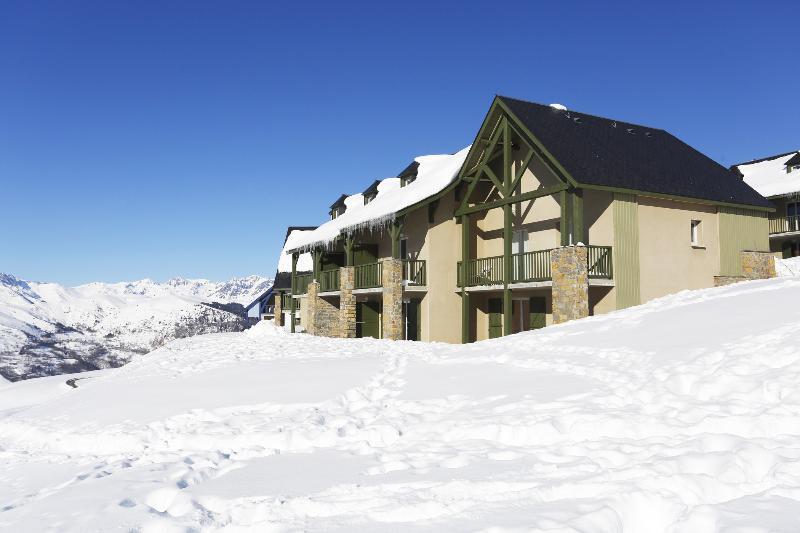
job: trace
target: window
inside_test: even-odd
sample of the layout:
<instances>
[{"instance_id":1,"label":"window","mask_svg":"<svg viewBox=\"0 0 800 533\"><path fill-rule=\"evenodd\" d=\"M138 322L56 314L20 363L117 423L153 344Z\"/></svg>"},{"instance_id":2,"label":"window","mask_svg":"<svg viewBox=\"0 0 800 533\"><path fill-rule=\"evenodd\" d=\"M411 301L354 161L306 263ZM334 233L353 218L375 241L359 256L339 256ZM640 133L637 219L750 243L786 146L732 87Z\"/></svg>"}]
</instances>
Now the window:
<instances>
[{"instance_id":1,"label":"window","mask_svg":"<svg viewBox=\"0 0 800 533\"><path fill-rule=\"evenodd\" d=\"M401 187L404 187L411 183L415 181L416 177L416 175L410 175L402 177L401 178Z\"/></svg>"},{"instance_id":2,"label":"window","mask_svg":"<svg viewBox=\"0 0 800 533\"><path fill-rule=\"evenodd\" d=\"M376 195L374 194L368 194L364 195L364 205L366 205L368 204L375 199Z\"/></svg>"},{"instance_id":3,"label":"window","mask_svg":"<svg viewBox=\"0 0 800 533\"><path fill-rule=\"evenodd\" d=\"M401 259L409 259L408 255L407 238L401 237L400 244L400 255Z\"/></svg>"},{"instance_id":4,"label":"window","mask_svg":"<svg viewBox=\"0 0 800 533\"><path fill-rule=\"evenodd\" d=\"M697 220L692 220L690 228L691 228L691 246L700 246L700 227L701 221Z\"/></svg>"}]
</instances>

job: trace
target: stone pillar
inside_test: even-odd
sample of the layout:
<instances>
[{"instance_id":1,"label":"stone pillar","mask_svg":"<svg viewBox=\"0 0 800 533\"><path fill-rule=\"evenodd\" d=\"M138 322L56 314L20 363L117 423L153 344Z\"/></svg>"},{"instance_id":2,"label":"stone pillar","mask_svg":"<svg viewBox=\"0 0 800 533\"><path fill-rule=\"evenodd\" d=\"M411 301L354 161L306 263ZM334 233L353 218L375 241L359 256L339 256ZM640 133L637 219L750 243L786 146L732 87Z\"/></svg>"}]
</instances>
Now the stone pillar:
<instances>
[{"instance_id":1,"label":"stone pillar","mask_svg":"<svg viewBox=\"0 0 800 533\"><path fill-rule=\"evenodd\" d=\"M274 324L279 327L283 327L282 302L282 293L278 292L274 292Z\"/></svg>"},{"instance_id":2,"label":"stone pillar","mask_svg":"<svg viewBox=\"0 0 800 533\"><path fill-rule=\"evenodd\" d=\"M566 246L551 250L552 298L553 322L556 324L589 316L588 279L588 249L584 246Z\"/></svg>"},{"instance_id":3,"label":"stone pillar","mask_svg":"<svg viewBox=\"0 0 800 533\"><path fill-rule=\"evenodd\" d=\"M741 253L742 270L744 277L749 280L758 279L767 279L776 277L775 256L769 252L743 251Z\"/></svg>"},{"instance_id":4,"label":"stone pillar","mask_svg":"<svg viewBox=\"0 0 800 533\"><path fill-rule=\"evenodd\" d=\"M320 284L315 280L308 284L308 289L306 301L307 308L306 315L308 319L308 324L306 327L306 331L311 334L319 336L334 337L339 337L339 310L334 304L327 300L318 296Z\"/></svg>"},{"instance_id":5,"label":"stone pillar","mask_svg":"<svg viewBox=\"0 0 800 533\"><path fill-rule=\"evenodd\" d=\"M403 331L402 302L403 295L402 274L402 260L392 258L382 259L382 294L383 298L382 315L383 338L395 340L400 340L404 338Z\"/></svg>"},{"instance_id":6,"label":"stone pillar","mask_svg":"<svg viewBox=\"0 0 800 533\"><path fill-rule=\"evenodd\" d=\"M353 293L354 285L354 266L347 266L340 268L340 295L339 318L339 328L340 336L344 338L356 338L356 299Z\"/></svg>"},{"instance_id":7,"label":"stone pillar","mask_svg":"<svg viewBox=\"0 0 800 533\"><path fill-rule=\"evenodd\" d=\"M305 316L307 319L304 325L306 333L317 335L317 325L316 320L317 312L317 306L320 299L318 296L319 290L319 284L316 280L312 280L308 285L305 301Z\"/></svg>"}]
</instances>

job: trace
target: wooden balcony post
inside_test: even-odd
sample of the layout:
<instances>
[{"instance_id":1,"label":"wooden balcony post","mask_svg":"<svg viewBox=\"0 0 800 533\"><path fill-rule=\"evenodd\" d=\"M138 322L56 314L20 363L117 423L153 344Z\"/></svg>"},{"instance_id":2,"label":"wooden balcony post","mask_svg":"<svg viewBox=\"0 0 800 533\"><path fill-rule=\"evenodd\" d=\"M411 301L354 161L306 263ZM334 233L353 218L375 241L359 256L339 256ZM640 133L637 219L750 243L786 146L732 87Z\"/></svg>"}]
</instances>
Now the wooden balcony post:
<instances>
[{"instance_id":1,"label":"wooden balcony post","mask_svg":"<svg viewBox=\"0 0 800 533\"><path fill-rule=\"evenodd\" d=\"M584 221L583 189L575 189L572 195L572 222L573 244L582 243L586 245L589 243L585 240Z\"/></svg>"},{"instance_id":2,"label":"wooden balcony post","mask_svg":"<svg viewBox=\"0 0 800 533\"><path fill-rule=\"evenodd\" d=\"M462 343L468 343L470 338L469 331L469 310L469 296L466 290L467 263L469 259L469 246L470 230L469 226L470 222L469 215L461 215L462 236L461 271L460 276L461 288L462 324Z\"/></svg>"},{"instance_id":3,"label":"wooden balcony post","mask_svg":"<svg viewBox=\"0 0 800 533\"><path fill-rule=\"evenodd\" d=\"M296 278L296 272L299 255L298 253L293 253L292 256L291 281L290 286L290 329L291 333L295 333L295 328L296 302L294 297Z\"/></svg>"}]
</instances>

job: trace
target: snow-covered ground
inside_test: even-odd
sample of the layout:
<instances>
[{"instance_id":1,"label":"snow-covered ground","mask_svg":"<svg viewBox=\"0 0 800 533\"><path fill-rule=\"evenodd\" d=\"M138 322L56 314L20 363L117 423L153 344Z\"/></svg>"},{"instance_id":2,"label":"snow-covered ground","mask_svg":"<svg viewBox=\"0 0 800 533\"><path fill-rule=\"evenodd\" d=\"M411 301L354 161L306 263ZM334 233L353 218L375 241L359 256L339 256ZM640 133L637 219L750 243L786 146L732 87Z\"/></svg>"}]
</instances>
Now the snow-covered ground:
<instances>
[{"instance_id":1,"label":"snow-covered ground","mask_svg":"<svg viewBox=\"0 0 800 533\"><path fill-rule=\"evenodd\" d=\"M60 377L0 385L0 529L7 531L276 531L689 532L800 532L800 306L800 278L783 278L682 293L627 310L467 346L289 335L265 322L243 333L224 333L177 340L120 368L81 375L73 389Z\"/></svg>"},{"instance_id":2,"label":"snow-covered ground","mask_svg":"<svg viewBox=\"0 0 800 533\"><path fill-rule=\"evenodd\" d=\"M218 283L205 280L172 279L163 283L147 280L119 283L92 283L75 287L21 280L11 275L0 273L0 375L15 379L121 365L138 353L145 353L172 339L205 332L238 331L247 326L243 318L223 310L214 309L202 304L213 302L247 304L271 286L271 280L258 276L251 276Z\"/></svg>"}]
</instances>

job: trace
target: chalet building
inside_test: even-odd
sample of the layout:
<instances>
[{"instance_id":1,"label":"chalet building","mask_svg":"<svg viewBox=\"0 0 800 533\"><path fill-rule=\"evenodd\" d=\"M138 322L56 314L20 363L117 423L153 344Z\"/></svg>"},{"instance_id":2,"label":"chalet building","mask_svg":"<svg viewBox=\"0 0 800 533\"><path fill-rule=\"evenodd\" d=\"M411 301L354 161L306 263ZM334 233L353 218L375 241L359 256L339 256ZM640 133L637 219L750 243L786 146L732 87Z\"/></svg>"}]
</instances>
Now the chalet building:
<instances>
[{"instance_id":1,"label":"chalet building","mask_svg":"<svg viewBox=\"0 0 800 533\"><path fill-rule=\"evenodd\" d=\"M770 250L784 258L800 256L800 152L794 151L735 165L731 168L749 185L772 202L776 209L769 219L769 230Z\"/></svg>"},{"instance_id":2,"label":"chalet building","mask_svg":"<svg viewBox=\"0 0 800 533\"><path fill-rule=\"evenodd\" d=\"M284 242L284 246L280 254L272 290L274 294L273 299L275 323L279 326L287 326L291 332L295 332L301 323L301 314L302 310L299 299L293 299L291 295L292 279L293 275L297 277L311 275L312 259L309 253L298 254L295 258L286 250L294 246L294 242L302 238L306 234L317 228L313 226L289 226L287 230Z\"/></svg>"},{"instance_id":3,"label":"chalet building","mask_svg":"<svg viewBox=\"0 0 800 533\"><path fill-rule=\"evenodd\" d=\"M478 341L636 305L680 290L703 288L747 278L774 276L774 258L769 252L768 213L774 209L768 201L730 171L663 130L575 112L558 105L549 106L498 96L493 102L472 145L455 154L418 157L395 177L373 182L361 193L340 196L331 207L328 222L300 235L284 248L293 260L290 301L301 301L301 325L312 334L345 337L372 337L453 342ZM300 257L307 252L311 258L310 272L301 275Z\"/></svg>"}]
</instances>

